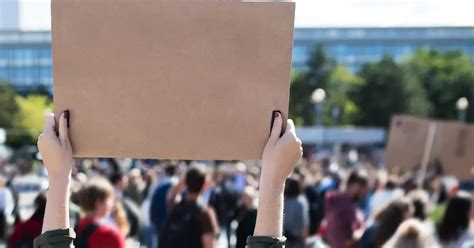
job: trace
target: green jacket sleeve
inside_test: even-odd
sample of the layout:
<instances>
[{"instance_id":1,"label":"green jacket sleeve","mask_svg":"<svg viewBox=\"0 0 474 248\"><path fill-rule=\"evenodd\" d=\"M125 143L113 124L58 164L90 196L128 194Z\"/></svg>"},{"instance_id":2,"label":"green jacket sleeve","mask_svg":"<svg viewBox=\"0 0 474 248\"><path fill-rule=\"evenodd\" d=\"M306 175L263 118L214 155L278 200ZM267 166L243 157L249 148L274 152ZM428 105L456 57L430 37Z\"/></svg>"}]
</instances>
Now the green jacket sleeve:
<instances>
[{"instance_id":1,"label":"green jacket sleeve","mask_svg":"<svg viewBox=\"0 0 474 248\"><path fill-rule=\"evenodd\" d=\"M73 245L73 241L76 236L75 232L71 229L67 229L58 229L45 232L34 240L34 248L65 248L74 247Z\"/></svg>"},{"instance_id":2,"label":"green jacket sleeve","mask_svg":"<svg viewBox=\"0 0 474 248\"><path fill-rule=\"evenodd\" d=\"M247 243L246 247L249 248L283 248L285 247L286 239L285 237L279 237L257 236L249 236L247 239Z\"/></svg>"}]
</instances>

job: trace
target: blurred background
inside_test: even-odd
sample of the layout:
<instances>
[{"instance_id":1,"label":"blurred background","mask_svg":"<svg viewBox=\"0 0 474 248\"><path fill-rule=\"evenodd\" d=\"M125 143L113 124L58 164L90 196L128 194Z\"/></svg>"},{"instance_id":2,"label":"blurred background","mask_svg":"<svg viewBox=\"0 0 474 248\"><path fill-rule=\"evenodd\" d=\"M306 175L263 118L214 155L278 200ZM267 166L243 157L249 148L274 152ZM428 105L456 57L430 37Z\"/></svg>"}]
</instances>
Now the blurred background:
<instances>
[{"instance_id":1,"label":"blurred background","mask_svg":"<svg viewBox=\"0 0 474 248\"><path fill-rule=\"evenodd\" d=\"M303 185L321 185L321 171L343 174L351 169L362 167L372 172L373 181L384 171L386 146L391 119L395 114L406 114L419 117L470 123L474 122L474 2L467 0L296 0L297 6L295 22L289 117L296 121L298 136L302 139L304 147L304 159L298 174L304 177ZM46 172L42 168L35 144L37 135L42 131L44 112L52 108L53 86L49 0L0 0L0 168L2 172L0 187L7 185L12 192L14 204L8 208L0 189L0 209L7 215L5 228L0 231L6 234L11 233L16 223L28 219L34 211L34 200L39 192L47 188ZM140 190L141 197L135 201L139 207L149 194L147 188L159 183L160 175L168 165L174 164L186 171L186 165L195 162L187 161L134 160L130 159L116 160L104 159L79 161L74 174L78 182L85 182L90 173L110 178L120 172ZM252 180L258 181L258 162L246 161L238 166L234 162L212 161L200 161L209 165L212 173L222 170L242 193L242 180L258 189ZM457 179L434 173L432 179L444 181L444 190L449 191L460 183ZM431 196L438 191L438 186L429 185L424 189ZM235 245L235 241L223 239L218 246ZM319 225L319 221L311 224L310 238ZM139 234L133 234L134 240L140 243ZM373 193L379 188L372 186ZM215 179L215 185L222 181ZM313 201L307 197L310 206ZM397 185L401 186L401 176Z\"/></svg>"}]
</instances>

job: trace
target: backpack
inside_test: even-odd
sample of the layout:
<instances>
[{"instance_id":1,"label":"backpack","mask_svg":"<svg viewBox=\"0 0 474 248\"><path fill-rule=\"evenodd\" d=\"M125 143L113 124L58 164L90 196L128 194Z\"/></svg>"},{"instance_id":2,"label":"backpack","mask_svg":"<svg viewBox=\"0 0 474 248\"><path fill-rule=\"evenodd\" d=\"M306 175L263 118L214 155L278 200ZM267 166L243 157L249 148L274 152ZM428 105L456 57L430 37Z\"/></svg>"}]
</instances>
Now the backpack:
<instances>
[{"instance_id":1,"label":"backpack","mask_svg":"<svg viewBox=\"0 0 474 248\"><path fill-rule=\"evenodd\" d=\"M19 240L14 243L14 247L17 248L29 248L33 247L34 242L34 238L30 236L30 231L26 230L24 236Z\"/></svg>"},{"instance_id":2,"label":"backpack","mask_svg":"<svg viewBox=\"0 0 474 248\"><path fill-rule=\"evenodd\" d=\"M74 241L74 247L79 248L87 248L88 246L88 242L89 238L94 231L99 227L99 224L95 222L91 222L79 235L78 234Z\"/></svg>"},{"instance_id":3,"label":"backpack","mask_svg":"<svg viewBox=\"0 0 474 248\"><path fill-rule=\"evenodd\" d=\"M174 207L164 224L159 234L159 248L166 248L170 247L175 248L185 248L202 247L201 240L201 230L199 218L203 208L195 202L190 203L183 201Z\"/></svg>"}]
</instances>

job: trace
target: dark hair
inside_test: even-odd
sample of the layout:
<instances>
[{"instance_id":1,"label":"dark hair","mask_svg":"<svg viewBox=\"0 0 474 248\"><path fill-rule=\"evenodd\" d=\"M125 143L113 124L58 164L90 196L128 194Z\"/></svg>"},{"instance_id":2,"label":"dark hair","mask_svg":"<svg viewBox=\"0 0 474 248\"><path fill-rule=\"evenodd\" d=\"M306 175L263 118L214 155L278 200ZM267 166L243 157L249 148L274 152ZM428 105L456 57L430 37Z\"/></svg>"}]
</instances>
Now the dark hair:
<instances>
[{"instance_id":1,"label":"dark hair","mask_svg":"<svg viewBox=\"0 0 474 248\"><path fill-rule=\"evenodd\" d=\"M414 212L414 217L421 221L424 221L426 218L426 206L425 202L421 199L417 198L415 198L412 200L415 211Z\"/></svg>"},{"instance_id":2,"label":"dark hair","mask_svg":"<svg viewBox=\"0 0 474 248\"><path fill-rule=\"evenodd\" d=\"M375 217L375 219L379 224L374 236L374 241L375 247L382 247L385 242L389 240L396 231L399 225L404 221L406 213L410 210L411 204L407 199L402 198L395 200L382 209Z\"/></svg>"},{"instance_id":3,"label":"dark hair","mask_svg":"<svg viewBox=\"0 0 474 248\"><path fill-rule=\"evenodd\" d=\"M347 183L348 187L350 185L356 184L362 186L367 186L368 184L368 177L366 173L362 171L356 170L355 170L351 172L348 178Z\"/></svg>"},{"instance_id":4,"label":"dark hair","mask_svg":"<svg viewBox=\"0 0 474 248\"><path fill-rule=\"evenodd\" d=\"M40 192L34 201L35 211L33 214L33 217L40 218L44 218L44 216L46 205L47 200L45 192Z\"/></svg>"},{"instance_id":5,"label":"dark hair","mask_svg":"<svg viewBox=\"0 0 474 248\"><path fill-rule=\"evenodd\" d=\"M395 189L398 185L399 184L397 178L393 177L395 176L390 176L387 181L385 185L385 188L391 190L391 189Z\"/></svg>"},{"instance_id":6,"label":"dark hair","mask_svg":"<svg viewBox=\"0 0 474 248\"><path fill-rule=\"evenodd\" d=\"M170 177L175 175L176 171L176 166L172 164L169 164L165 166L164 171L167 176L171 176Z\"/></svg>"},{"instance_id":7,"label":"dark hair","mask_svg":"<svg viewBox=\"0 0 474 248\"><path fill-rule=\"evenodd\" d=\"M116 185L116 183L122 180L125 175L124 173L120 172L117 172L113 173L110 177L110 182L113 184L111 185Z\"/></svg>"},{"instance_id":8,"label":"dark hair","mask_svg":"<svg viewBox=\"0 0 474 248\"><path fill-rule=\"evenodd\" d=\"M469 226L469 214L471 210L471 197L469 193L463 192L459 192L456 196L452 197L448 202L448 204L441 222L438 227L437 232L440 240L444 242L448 242L452 240L456 240Z\"/></svg>"},{"instance_id":9,"label":"dark hair","mask_svg":"<svg viewBox=\"0 0 474 248\"><path fill-rule=\"evenodd\" d=\"M186 185L190 193L199 193L204 185L206 176L205 174L200 168L196 167L191 167L187 172L185 178Z\"/></svg>"},{"instance_id":10,"label":"dark hair","mask_svg":"<svg viewBox=\"0 0 474 248\"><path fill-rule=\"evenodd\" d=\"M300 195L302 191L302 187L300 182L298 178L296 176L292 176L286 179L284 194L285 197L290 197L288 198L296 197Z\"/></svg>"}]
</instances>

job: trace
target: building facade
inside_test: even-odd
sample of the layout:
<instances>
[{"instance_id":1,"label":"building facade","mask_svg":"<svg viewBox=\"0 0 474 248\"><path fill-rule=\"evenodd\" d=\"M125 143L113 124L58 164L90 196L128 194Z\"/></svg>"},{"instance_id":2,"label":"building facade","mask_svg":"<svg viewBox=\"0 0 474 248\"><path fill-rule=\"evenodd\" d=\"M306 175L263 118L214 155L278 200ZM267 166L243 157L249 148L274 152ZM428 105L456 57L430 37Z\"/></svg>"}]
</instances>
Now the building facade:
<instances>
[{"instance_id":1,"label":"building facade","mask_svg":"<svg viewBox=\"0 0 474 248\"><path fill-rule=\"evenodd\" d=\"M402 60L417 49L423 47L438 49L442 51L461 50L466 53L474 60L474 27L426 27L424 28L296 28L294 36L293 61L293 70L300 71L306 69L306 63L316 45L322 44L329 56L339 63L347 66L351 71L357 71L363 63L376 61L386 54L393 56L398 61ZM49 31L7 31L0 31L0 81L7 81L20 91L36 90L40 88L46 88L52 91L52 71L51 36Z\"/></svg>"},{"instance_id":2,"label":"building facade","mask_svg":"<svg viewBox=\"0 0 474 248\"><path fill-rule=\"evenodd\" d=\"M49 31L40 32L38 31L29 32L13 31L0 31L0 81L5 81L13 85L17 90L25 92L42 88L52 91L52 67L51 44L51 37Z\"/></svg>"},{"instance_id":3,"label":"building facade","mask_svg":"<svg viewBox=\"0 0 474 248\"><path fill-rule=\"evenodd\" d=\"M300 28L295 30L294 38L293 59L293 70L304 70L308 59L317 43L323 45L329 57L334 59L338 63L346 65L352 71L357 71L364 63L377 61L386 54L391 56L397 61L401 61L416 50L420 48L433 48L443 51L461 50L469 55L474 62L474 27L422 27L414 28L405 27L401 28Z\"/></svg>"}]
</instances>

